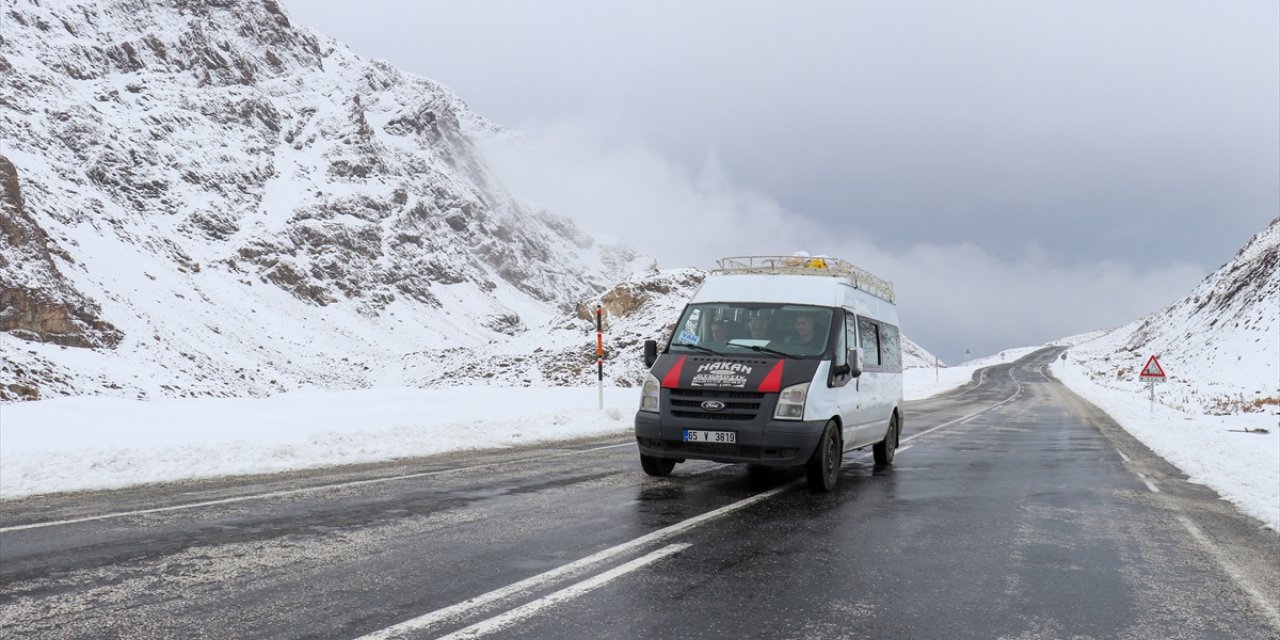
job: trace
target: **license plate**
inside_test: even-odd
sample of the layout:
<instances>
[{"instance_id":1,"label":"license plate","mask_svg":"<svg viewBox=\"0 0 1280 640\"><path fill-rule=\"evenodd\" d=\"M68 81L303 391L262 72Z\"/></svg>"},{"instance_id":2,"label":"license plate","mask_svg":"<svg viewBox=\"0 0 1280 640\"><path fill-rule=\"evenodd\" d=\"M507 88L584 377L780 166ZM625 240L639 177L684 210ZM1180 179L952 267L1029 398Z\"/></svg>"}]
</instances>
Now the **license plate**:
<instances>
[{"instance_id":1,"label":"license plate","mask_svg":"<svg viewBox=\"0 0 1280 640\"><path fill-rule=\"evenodd\" d=\"M736 444L736 432L713 431L697 430L683 430L683 442L697 443Z\"/></svg>"}]
</instances>

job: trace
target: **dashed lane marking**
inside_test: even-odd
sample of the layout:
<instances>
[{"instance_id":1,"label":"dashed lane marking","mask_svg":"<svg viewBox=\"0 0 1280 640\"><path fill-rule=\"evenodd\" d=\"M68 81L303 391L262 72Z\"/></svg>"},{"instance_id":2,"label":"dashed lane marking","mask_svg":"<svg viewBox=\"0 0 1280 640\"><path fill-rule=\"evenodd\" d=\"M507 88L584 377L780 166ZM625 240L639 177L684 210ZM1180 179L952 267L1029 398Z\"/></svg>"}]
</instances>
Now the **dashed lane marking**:
<instances>
[{"instance_id":1,"label":"dashed lane marking","mask_svg":"<svg viewBox=\"0 0 1280 640\"><path fill-rule=\"evenodd\" d=\"M581 596L617 578L690 547L689 542L669 545L651 553L623 564L615 568L483 621L471 625L442 637L437 640L461 640L481 637L507 628L537 614L543 610ZM384 635L381 631L358 640L369 640L395 637L405 632L417 631L420 627L404 627L398 626L387 630L392 635Z\"/></svg>"},{"instance_id":2,"label":"dashed lane marking","mask_svg":"<svg viewBox=\"0 0 1280 640\"><path fill-rule=\"evenodd\" d=\"M764 501L798 484L801 480L797 479L774 488L666 527L537 575L474 597L457 604L424 614L359 638L356 640L386 640L410 631L420 631L450 620L455 620L497 601L517 595L584 571L590 567L604 562L622 554L659 542L747 507Z\"/></svg>"}]
</instances>

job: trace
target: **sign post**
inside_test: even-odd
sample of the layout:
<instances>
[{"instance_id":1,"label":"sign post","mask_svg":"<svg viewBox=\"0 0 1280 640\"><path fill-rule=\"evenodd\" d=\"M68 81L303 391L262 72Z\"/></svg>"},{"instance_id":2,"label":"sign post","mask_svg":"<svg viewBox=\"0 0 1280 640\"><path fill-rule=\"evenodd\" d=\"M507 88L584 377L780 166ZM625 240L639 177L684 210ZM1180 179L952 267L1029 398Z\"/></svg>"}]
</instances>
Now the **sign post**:
<instances>
[{"instance_id":1,"label":"sign post","mask_svg":"<svg viewBox=\"0 0 1280 640\"><path fill-rule=\"evenodd\" d=\"M1166 375L1159 363L1156 355L1152 355L1143 368L1140 374L1140 379L1148 382L1150 394L1150 403L1149 412L1153 414L1154 408L1154 390L1156 382L1162 382L1166 381Z\"/></svg>"},{"instance_id":2,"label":"sign post","mask_svg":"<svg viewBox=\"0 0 1280 640\"><path fill-rule=\"evenodd\" d=\"M597 305L596 311L597 345L597 356L599 409L603 411L603 357L602 320L602 309L601 305Z\"/></svg>"}]
</instances>

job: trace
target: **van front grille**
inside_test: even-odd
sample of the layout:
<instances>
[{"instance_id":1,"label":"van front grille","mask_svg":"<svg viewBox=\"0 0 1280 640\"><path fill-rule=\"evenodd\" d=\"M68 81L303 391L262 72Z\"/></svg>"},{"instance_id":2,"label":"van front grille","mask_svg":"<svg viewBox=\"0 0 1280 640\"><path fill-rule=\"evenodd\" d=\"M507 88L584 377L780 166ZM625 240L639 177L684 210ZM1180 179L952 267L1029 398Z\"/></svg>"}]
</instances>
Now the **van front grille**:
<instances>
[{"instance_id":1,"label":"van front grille","mask_svg":"<svg viewBox=\"0 0 1280 640\"><path fill-rule=\"evenodd\" d=\"M750 421L754 419L757 414L721 413L715 413L700 411L695 412L691 411L677 411L673 410L672 415L677 418L688 419L712 421Z\"/></svg>"},{"instance_id":2,"label":"van front grille","mask_svg":"<svg viewBox=\"0 0 1280 640\"><path fill-rule=\"evenodd\" d=\"M759 412L760 402L724 402L725 406L723 410ZM671 402L672 407L691 408L701 410L702 400L678 400L673 398Z\"/></svg>"},{"instance_id":3,"label":"van front grille","mask_svg":"<svg viewBox=\"0 0 1280 640\"><path fill-rule=\"evenodd\" d=\"M750 392L716 389L669 389L669 404L672 416L680 419L719 422L739 422L752 421L760 414L765 394L757 392ZM704 408L704 403L715 401L724 405L713 411Z\"/></svg>"}]
</instances>

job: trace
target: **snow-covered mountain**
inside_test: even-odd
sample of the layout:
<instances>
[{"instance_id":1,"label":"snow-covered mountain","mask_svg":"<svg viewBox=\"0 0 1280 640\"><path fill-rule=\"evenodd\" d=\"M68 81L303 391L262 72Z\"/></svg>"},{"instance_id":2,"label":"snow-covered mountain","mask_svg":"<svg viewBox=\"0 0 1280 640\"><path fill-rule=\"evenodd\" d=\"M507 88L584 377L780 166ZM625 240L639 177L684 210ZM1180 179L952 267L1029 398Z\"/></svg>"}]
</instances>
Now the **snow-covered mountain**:
<instances>
[{"instance_id":1,"label":"snow-covered mountain","mask_svg":"<svg viewBox=\"0 0 1280 640\"><path fill-rule=\"evenodd\" d=\"M359 56L329 38L295 26L276 2L247 0L217 2L110 0L93 2L19 3L7 9L0 58L0 128L0 401L93 393L138 398L213 395L263 395L304 387L595 384L594 304L606 308L606 373L611 384L636 384L642 379L641 342L662 338L706 273L697 270L657 271L651 261L622 246L604 244L557 215L519 203L491 175L476 143L509 135L474 113L445 86ZM904 339L907 366L933 366L933 356Z\"/></svg>"},{"instance_id":2,"label":"snow-covered mountain","mask_svg":"<svg viewBox=\"0 0 1280 640\"><path fill-rule=\"evenodd\" d=\"M902 337L902 357L904 369L921 368L931 368L939 366L944 367L949 366L939 359L933 354L911 340L904 334Z\"/></svg>"},{"instance_id":3,"label":"snow-covered mountain","mask_svg":"<svg viewBox=\"0 0 1280 640\"><path fill-rule=\"evenodd\" d=\"M475 146L480 138L505 135L445 87L360 56L324 36L294 26L276 2L267 1L97 0L91 2L7 3L0 52L0 187L0 400L91 393L132 397L263 394L305 386L344 387L436 379L441 373L401 367L407 353L443 371L455 350L485 346L543 327L648 262L627 248L603 245L562 217L514 201L491 176Z\"/></svg>"},{"instance_id":4,"label":"snow-covered mountain","mask_svg":"<svg viewBox=\"0 0 1280 640\"><path fill-rule=\"evenodd\" d=\"M1166 404L1192 413L1229 414L1248 412L1276 413L1280 408L1280 217L1246 243L1232 260L1207 277L1185 297L1144 318L1114 330L1065 340L1074 346L1067 356L1090 371L1094 381L1108 386L1144 392L1138 373L1154 354L1169 379L1159 388L1158 397Z\"/></svg>"}]
</instances>

